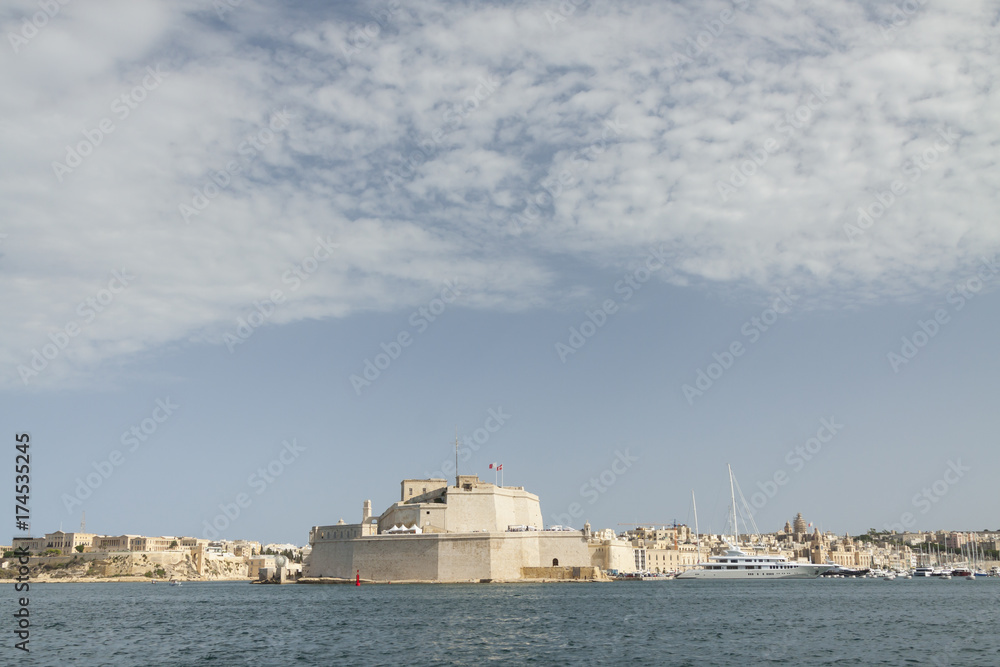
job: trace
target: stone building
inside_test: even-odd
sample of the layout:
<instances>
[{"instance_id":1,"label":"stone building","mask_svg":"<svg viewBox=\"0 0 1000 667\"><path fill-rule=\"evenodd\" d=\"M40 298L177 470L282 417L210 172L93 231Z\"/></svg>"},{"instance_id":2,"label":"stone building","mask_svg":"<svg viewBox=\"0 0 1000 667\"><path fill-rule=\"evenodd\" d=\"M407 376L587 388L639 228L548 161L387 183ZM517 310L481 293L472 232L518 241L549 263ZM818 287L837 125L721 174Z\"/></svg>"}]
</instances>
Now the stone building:
<instances>
[{"instance_id":1,"label":"stone building","mask_svg":"<svg viewBox=\"0 0 1000 667\"><path fill-rule=\"evenodd\" d=\"M519 487L502 487L479 480L477 475L458 475L454 486L441 479L407 479L402 481L400 499L376 518L372 517L370 500L363 503L361 523L314 526L309 535L311 550L304 563L304 576L352 579L359 573L363 579L381 581L425 580L429 581L516 580L532 576L547 576L541 568L584 568L587 572L592 570L585 531L544 531L538 497Z\"/></svg>"},{"instance_id":2,"label":"stone building","mask_svg":"<svg viewBox=\"0 0 1000 667\"><path fill-rule=\"evenodd\" d=\"M46 548L46 537L40 537L36 538L32 537L14 537L12 540L12 550L18 550L25 551L29 553L35 554L44 552Z\"/></svg>"}]
</instances>

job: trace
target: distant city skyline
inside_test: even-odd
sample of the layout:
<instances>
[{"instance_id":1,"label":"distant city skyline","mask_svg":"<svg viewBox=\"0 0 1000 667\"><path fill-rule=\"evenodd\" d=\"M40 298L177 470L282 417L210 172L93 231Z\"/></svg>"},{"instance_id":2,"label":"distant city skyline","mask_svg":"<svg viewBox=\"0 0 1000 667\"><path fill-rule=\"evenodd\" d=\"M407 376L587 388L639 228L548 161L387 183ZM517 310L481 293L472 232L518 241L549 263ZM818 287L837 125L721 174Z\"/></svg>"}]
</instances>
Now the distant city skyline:
<instances>
[{"instance_id":1,"label":"distant city skyline","mask_svg":"<svg viewBox=\"0 0 1000 667\"><path fill-rule=\"evenodd\" d=\"M106 534L183 535L305 545L311 526L358 521L366 498L377 514L399 498L399 480L453 472L457 429L460 470L493 482L489 463L503 463L504 483L539 495L544 523L617 529L619 523L693 523L692 489L702 532L725 532L730 463L762 531L775 532L799 512L823 530L856 535L870 528L997 530L995 497L1000 259L995 158L1000 110L990 87L998 55L988 6L860 2L795 8L772 2L582 3L355 3L155 2L116 4L115 16L87 3L41 5L19 0L1 8L4 152L0 157L0 301L8 318L0 329L0 388L7 434L31 433L31 530L74 529L86 511L88 529ZM0 490L14 496L14 474L0 475Z\"/></svg>"}]
</instances>

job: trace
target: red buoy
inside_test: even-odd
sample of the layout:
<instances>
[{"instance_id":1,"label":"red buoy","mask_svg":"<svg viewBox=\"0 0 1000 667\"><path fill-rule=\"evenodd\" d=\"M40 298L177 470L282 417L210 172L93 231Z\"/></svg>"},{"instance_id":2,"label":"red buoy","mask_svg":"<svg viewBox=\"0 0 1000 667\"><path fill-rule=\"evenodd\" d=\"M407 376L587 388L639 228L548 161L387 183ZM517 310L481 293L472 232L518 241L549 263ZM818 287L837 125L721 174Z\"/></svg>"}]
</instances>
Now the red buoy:
<instances>
[{"instance_id":1,"label":"red buoy","mask_svg":"<svg viewBox=\"0 0 1000 667\"><path fill-rule=\"evenodd\" d=\"M360 572L361 571L357 570L356 579L356 586L360 586Z\"/></svg>"}]
</instances>

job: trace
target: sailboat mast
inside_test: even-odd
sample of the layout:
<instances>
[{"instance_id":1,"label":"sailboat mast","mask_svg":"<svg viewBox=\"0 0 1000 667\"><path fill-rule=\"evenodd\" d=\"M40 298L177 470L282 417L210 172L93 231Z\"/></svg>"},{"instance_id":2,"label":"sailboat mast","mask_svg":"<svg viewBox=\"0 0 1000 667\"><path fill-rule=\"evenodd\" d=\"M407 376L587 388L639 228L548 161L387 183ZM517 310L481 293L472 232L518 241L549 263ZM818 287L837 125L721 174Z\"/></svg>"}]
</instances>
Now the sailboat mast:
<instances>
[{"instance_id":1,"label":"sailboat mast","mask_svg":"<svg viewBox=\"0 0 1000 667\"><path fill-rule=\"evenodd\" d=\"M738 547L738 526L736 510L735 493L733 483L733 475L731 465L727 464L730 480L733 519L734 539L734 547Z\"/></svg>"},{"instance_id":2,"label":"sailboat mast","mask_svg":"<svg viewBox=\"0 0 1000 667\"><path fill-rule=\"evenodd\" d=\"M699 564L701 560L700 553L700 543L698 523L697 512L695 497L694 491L692 489L692 502L694 511L695 529L695 534L697 554L697 557Z\"/></svg>"}]
</instances>

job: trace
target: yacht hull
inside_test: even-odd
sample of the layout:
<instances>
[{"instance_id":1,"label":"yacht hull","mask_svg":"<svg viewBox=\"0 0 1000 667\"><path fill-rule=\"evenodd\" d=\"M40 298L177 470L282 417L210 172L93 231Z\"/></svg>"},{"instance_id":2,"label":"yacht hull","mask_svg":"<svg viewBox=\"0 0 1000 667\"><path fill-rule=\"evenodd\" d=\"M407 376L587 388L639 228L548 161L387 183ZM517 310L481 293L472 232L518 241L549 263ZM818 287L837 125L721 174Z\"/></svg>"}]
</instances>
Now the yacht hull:
<instances>
[{"instance_id":1,"label":"yacht hull","mask_svg":"<svg viewBox=\"0 0 1000 667\"><path fill-rule=\"evenodd\" d=\"M688 570L677 575L676 579L731 579L754 580L797 579L811 579L816 578L833 566L821 565L804 565L785 570L778 569L770 570L765 569L757 570L704 570L700 569Z\"/></svg>"}]
</instances>

